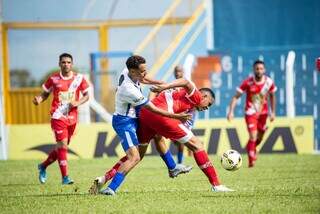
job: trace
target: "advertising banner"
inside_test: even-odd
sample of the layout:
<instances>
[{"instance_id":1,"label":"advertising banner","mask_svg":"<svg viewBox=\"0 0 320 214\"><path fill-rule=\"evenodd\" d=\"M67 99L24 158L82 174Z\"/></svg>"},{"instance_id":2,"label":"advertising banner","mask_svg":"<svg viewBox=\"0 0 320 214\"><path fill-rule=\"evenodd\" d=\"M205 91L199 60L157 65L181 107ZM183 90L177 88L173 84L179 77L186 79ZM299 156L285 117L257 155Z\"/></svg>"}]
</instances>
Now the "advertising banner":
<instances>
[{"instance_id":1,"label":"advertising banner","mask_svg":"<svg viewBox=\"0 0 320 214\"><path fill-rule=\"evenodd\" d=\"M258 148L260 153L286 153L309 154L314 153L314 122L312 117L308 116L304 117L297 117L293 119L283 118L278 117L273 123L268 122L268 127L262 143ZM120 139L116 135L111 125L103 123L94 123L92 124L79 124L69 146L69 159L84 158L91 158L120 156L125 155L120 143ZM248 140L248 134L244 120L239 118L229 122L225 119L200 120L196 122L193 131L196 136L200 138L210 155L220 154L224 151L231 148L236 150L241 153L245 153L245 147ZM55 146L54 138L49 124L43 124L39 125L13 125L9 126L9 159L43 159ZM157 155L155 148L151 143L148 151L148 155ZM175 154L175 147L173 144L169 146Z\"/></svg>"}]
</instances>

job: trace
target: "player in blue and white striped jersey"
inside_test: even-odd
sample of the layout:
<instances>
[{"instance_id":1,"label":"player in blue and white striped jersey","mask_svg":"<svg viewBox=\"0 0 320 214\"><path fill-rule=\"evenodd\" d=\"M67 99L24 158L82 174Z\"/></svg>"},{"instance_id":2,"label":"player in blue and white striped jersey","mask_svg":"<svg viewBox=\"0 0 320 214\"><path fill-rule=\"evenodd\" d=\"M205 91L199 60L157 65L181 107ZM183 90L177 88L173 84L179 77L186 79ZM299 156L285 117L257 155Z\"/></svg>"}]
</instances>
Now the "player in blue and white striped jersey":
<instances>
[{"instance_id":1,"label":"player in blue and white striped jersey","mask_svg":"<svg viewBox=\"0 0 320 214\"><path fill-rule=\"evenodd\" d=\"M113 116L112 123L113 128L121 139L121 143L123 148L126 153L127 159L120 167L108 187L102 193L109 195L114 195L116 190L120 186L124 179L126 174L140 161L140 157L138 147L139 142L136 133L138 122L137 118L141 107L145 107L154 112L164 116L186 121L191 115L183 113L178 114L170 113L157 107L144 96L141 91L140 83L149 84L160 84L161 82L149 79L146 76L146 62L144 58L137 55L135 55L128 58L126 62L127 69L124 70L119 79L115 100L115 112ZM169 162L173 162L175 168L175 164L173 158L169 157Z\"/></svg>"}]
</instances>

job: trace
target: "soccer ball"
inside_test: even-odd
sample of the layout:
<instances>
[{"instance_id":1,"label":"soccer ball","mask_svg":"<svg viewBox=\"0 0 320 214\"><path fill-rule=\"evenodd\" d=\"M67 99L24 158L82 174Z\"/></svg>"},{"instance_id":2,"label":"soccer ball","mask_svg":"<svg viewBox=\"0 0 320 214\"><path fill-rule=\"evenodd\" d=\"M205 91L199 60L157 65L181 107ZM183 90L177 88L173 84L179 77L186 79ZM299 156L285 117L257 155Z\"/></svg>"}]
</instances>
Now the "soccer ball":
<instances>
[{"instance_id":1,"label":"soccer ball","mask_svg":"<svg viewBox=\"0 0 320 214\"><path fill-rule=\"evenodd\" d=\"M233 171L237 170L241 167L242 163L242 158L238 151L232 150L228 150L224 152L221 157L221 164L223 168L229 171Z\"/></svg>"}]
</instances>

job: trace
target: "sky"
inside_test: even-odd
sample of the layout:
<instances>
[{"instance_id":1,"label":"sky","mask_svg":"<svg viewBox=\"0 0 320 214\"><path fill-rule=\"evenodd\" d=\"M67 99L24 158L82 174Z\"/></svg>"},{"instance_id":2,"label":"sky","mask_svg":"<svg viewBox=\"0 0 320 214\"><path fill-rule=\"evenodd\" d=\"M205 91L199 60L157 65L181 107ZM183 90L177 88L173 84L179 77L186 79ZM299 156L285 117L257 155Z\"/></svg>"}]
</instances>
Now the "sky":
<instances>
[{"instance_id":1,"label":"sky","mask_svg":"<svg viewBox=\"0 0 320 214\"><path fill-rule=\"evenodd\" d=\"M32 22L55 21L94 20L144 18L160 18L166 10L171 5L171 0L152 1L144 0L72 0L2 0L2 13L4 22ZM88 30L84 31L70 30L9 30L9 65L11 69L26 69L30 71L33 77L37 80L41 79L46 73L54 68L58 68L58 55L64 52L70 52L74 57L74 64L80 71L85 72L89 70L90 60L89 53L98 51L98 32ZM140 27L138 28L115 28L110 30L109 44L110 50L118 50L133 51L151 29L150 27ZM185 0L186 3L182 4L175 13L176 16L186 16L190 15L190 8L195 6L190 4ZM169 41L172 30L168 29L168 32L162 32L162 35L157 44L160 46L165 44Z\"/></svg>"}]
</instances>

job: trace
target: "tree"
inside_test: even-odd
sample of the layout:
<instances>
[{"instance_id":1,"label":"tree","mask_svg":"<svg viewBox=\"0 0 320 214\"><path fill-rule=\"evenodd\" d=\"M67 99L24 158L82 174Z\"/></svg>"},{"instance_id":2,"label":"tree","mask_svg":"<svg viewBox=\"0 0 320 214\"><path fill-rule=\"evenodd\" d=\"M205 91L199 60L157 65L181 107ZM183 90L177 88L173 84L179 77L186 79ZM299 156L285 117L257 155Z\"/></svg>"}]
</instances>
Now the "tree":
<instances>
[{"instance_id":1,"label":"tree","mask_svg":"<svg viewBox=\"0 0 320 214\"><path fill-rule=\"evenodd\" d=\"M12 88L30 87L32 87L36 86L36 82L30 73L27 69L14 69L10 70L10 83Z\"/></svg>"}]
</instances>

